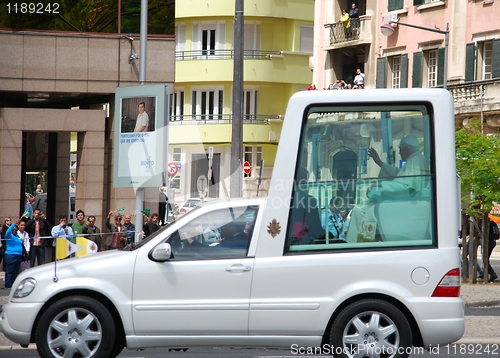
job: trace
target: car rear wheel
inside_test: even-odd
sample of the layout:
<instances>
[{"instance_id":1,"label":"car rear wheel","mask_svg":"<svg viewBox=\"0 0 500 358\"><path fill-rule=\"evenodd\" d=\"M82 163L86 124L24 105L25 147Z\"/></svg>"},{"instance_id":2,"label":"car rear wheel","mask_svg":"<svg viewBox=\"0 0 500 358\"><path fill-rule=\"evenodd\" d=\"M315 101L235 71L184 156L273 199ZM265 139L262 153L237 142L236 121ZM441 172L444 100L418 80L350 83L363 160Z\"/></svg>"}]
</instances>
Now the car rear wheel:
<instances>
[{"instance_id":1,"label":"car rear wheel","mask_svg":"<svg viewBox=\"0 0 500 358\"><path fill-rule=\"evenodd\" d=\"M330 331L329 338L332 346L341 351L335 353L335 357L372 357L395 358L407 357L412 345L412 337L411 326L402 312L395 306L385 301L377 299L364 299L353 303L343 309L334 321Z\"/></svg>"},{"instance_id":2,"label":"car rear wheel","mask_svg":"<svg viewBox=\"0 0 500 358\"><path fill-rule=\"evenodd\" d=\"M36 330L36 338L37 350L41 357L108 357L115 346L116 327L112 317L107 308L98 301L92 298L83 296L70 296L57 301L47 308L41 317Z\"/></svg>"}]
</instances>

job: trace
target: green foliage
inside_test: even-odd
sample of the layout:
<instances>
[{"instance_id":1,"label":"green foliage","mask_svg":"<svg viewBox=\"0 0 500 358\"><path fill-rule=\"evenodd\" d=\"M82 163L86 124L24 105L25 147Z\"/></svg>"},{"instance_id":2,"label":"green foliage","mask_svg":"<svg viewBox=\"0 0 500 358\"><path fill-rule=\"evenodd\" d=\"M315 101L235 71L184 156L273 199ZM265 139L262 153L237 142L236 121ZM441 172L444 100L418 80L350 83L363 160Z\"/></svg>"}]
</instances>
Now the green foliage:
<instances>
[{"instance_id":1,"label":"green foliage","mask_svg":"<svg viewBox=\"0 0 500 358\"><path fill-rule=\"evenodd\" d=\"M42 3L45 9L48 4L59 3L58 13L54 14L43 11L39 13L21 12L8 14L3 4L0 10L0 28L11 28L15 30L45 30L91 32L118 33L118 0L60 0L56 2L49 0L39 0L35 3ZM148 34L174 34L175 28L175 0L148 0ZM140 18L141 0L121 0L121 32L137 34L140 32Z\"/></svg>"},{"instance_id":2,"label":"green foliage","mask_svg":"<svg viewBox=\"0 0 500 358\"><path fill-rule=\"evenodd\" d=\"M468 203L467 214L479 217L489 212L493 206L492 201L499 201L500 193L500 139L496 136L487 136L480 133L480 121L474 119L468 129L462 128L456 132L456 161L457 171L461 178L462 200L464 203Z\"/></svg>"}]
</instances>

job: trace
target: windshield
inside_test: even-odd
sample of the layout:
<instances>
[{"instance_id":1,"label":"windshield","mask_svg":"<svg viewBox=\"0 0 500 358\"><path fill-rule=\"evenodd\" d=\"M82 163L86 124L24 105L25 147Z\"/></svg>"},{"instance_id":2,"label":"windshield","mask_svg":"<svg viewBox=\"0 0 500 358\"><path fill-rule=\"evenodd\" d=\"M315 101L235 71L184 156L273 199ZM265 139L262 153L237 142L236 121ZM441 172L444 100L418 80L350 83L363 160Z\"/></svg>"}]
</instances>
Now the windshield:
<instances>
[{"instance_id":1,"label":"windshield","mask_svg":"<svg viewBox=\"0 0 500 358\"><path fill-rule=\"evenodd\" d=\"M199 205L200 204L200 200L198 199L191 199L187 200L185 204L182 206L187 207L195 207Z\"/></svg>"}]
</instances>

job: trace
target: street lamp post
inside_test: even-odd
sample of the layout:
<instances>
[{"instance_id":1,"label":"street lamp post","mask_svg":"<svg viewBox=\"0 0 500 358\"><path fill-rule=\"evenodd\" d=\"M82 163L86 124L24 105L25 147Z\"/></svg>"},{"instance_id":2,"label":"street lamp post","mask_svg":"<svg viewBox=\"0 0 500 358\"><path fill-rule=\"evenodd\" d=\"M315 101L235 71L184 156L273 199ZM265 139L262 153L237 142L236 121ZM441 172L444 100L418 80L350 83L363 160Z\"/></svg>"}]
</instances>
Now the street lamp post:
<instances>
[{"instance_id":1,"label":"street lamp post","mask_svg":"<svg viewBox=\"0 0 500 358\"><path fill-rule=\"evenodd\" d=\"M447 77L448 55L449 33L449 23L446 24L446 30L441 30L437 28L429 28L400 22L398 21L389 21L388 24L381 25L381 31L383 35L388 36L392 35L394 32L394 27L391 25L398 25L405 26L422 30L427 31L438 33L445 35L445 43L444 72L443 88L447 90Z\"/></svg>"}]
</instances>

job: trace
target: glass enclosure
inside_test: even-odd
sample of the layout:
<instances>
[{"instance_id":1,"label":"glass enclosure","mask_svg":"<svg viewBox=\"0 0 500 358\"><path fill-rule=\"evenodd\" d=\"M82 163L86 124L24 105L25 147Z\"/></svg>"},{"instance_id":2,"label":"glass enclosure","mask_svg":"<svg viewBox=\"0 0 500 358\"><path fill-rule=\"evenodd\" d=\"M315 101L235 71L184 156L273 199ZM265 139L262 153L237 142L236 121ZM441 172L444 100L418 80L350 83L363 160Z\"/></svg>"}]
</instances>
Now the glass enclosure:
<instances>
[{"instance_id":1,"label":"glass enclosure","mask_svg":"<svg viewBox=\"0 0 500 358\"><path fill-rule=\"evenodd\" d=\"M406 246L425 246L434 244L433 161L432 112L429 104L394 105L384 104L358 106L311 106L305 114L300 146L287 237L287 251L307 251Z\"/></svg>"}]
</instances>

